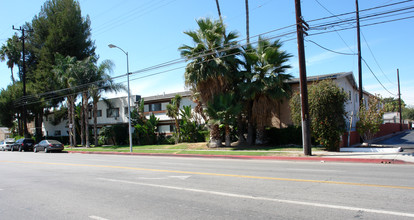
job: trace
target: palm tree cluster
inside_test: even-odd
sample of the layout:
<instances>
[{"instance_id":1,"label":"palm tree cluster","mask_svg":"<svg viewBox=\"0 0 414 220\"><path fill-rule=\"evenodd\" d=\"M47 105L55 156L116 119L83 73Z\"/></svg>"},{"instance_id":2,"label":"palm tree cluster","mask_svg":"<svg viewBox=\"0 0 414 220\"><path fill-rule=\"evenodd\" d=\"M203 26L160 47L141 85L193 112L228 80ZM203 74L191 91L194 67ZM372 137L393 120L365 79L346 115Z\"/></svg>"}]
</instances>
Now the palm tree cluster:
<instances>
[{"instance_id":1,"label":"palm tree cluster","mask_svg":"<svg viewBox=\"0 0 414 220\"><path fill-rule=\"evenodd\" d=\"M72 125L70 136L71 145L77 145L77 121L80 125L81 144L89 147L89 129L88 120L90 100L93 106L95 146L97 143L97 130L96 126L97 104L102 92L110 90L118 91L122 86L113 83L109 75L113 65L111 61L104 61L97 66L98 57L95 53L95 47L94 42L91 38L90 20L88 16L82 16L79 2L75 0L46 0L40 12L30 22L26 22L22 29L30 30L25 37L25 46L23 54L23 39L13 35L0 49L0 61L7 61L7 65L11 70L12 85L8 86L6 90L2 90L0 96L0 123L4 125L10 125L18 119L19 134L23 136L22 115L27 115L28 121L35 121L36 130L35 134L38 138L42 138L42 129L43 117L51 108L64 107L62 103L66 102L69 125ZM22 77L25 73L27 91L24 98L22 94ZM80 106L74 107L78 96L83 97ZM19 68L18 79L14 74L13 69L14 65ZM26 69L24 73L20 69Z\"/></svg>"},{"instance_id":2,"label":"palm tree cluster","mask_svg":"<svg viewBox=\"0 0 414 220\"><path fill-rule=\"evenodd\" d=\"M207 110L210 132L210 147L216 147L221 146L221 137L220 126L224 125L226 136L226 145L230 145L230 127L237 128L239 132L239 141L243 141L244 127L248 127L248 144L253 144L253 137L256 136L255 144L264 144L264 129L268 125L277 104L290 95L290 86L285 82L293 76L284 72L291 67L287 63L291 55L281 49L282 44L279 40L272 41L259 37L256 47L249 44L242 46L235 40L239 37L236 32L226 33L225 25L219 20L214 21L208 18L197 19L199 29L195 31L189 31L183 32L192 39L194 46L184 45L179 48L181 54L188 62L185 71L185 85L190 87L197 99Z\"/></svg>"},{"instance_id":3,"label":"palm tree cluster","mask_svg":"<svg viewBox=\"0 0 414 220\"><path fill-rule=\"evenodd\" d=\"M56 74L60 84L64 88L69 89L69 93L66 97L66 102L68 113L69 124L71 125L69 136L69 141L71 146L76 146L77 142L76 137L76 120L75 103L79 93L82 99L81 104L80 118L81 134L81 145L89 147L89 115L90 105L89 100L92 99L92 108L94 143L96 147L98 144L97 121L97 104L103 92L115 92L125 88L120 84L114 83L109 74L112 72L113 63L109 60L105 60L98 66L94 57L89 57L83 60L78 60L74 57L58 55L56 57L56 64L51 71ZM86 89L79 89L78 85L89 85Z\"/></svg>"}]
</instances>

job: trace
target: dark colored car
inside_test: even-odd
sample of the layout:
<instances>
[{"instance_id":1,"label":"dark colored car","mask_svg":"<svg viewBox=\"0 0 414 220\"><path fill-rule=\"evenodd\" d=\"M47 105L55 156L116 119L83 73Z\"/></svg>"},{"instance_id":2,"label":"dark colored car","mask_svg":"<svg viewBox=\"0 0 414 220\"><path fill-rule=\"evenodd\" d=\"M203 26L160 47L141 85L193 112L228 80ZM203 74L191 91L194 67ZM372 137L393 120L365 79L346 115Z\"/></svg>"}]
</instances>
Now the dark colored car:
<instances>
[{"instance_id":1,"label":"dark colored car","mask_svg":"<svg viewBox=\"0 0 414 220\"><path fill-rule=\"evenodd\" d=\"M54 140L43 140L34 146L34 150L35 154L36 152L44 150L46 154L47 153L53 151L57 151L61 152L64 148L64 146L61 142Z\"/></svg>"},{"instance_id":2,"label":"dark colored car","mask_svg":"<svg viewBox=\"0 0 414 220\"><path fill-rule=\"evenodd\" d=\"M17 140L11 147L11 151L17 150L21 152L22 151L33 151L33 149L35 142L33 139L29 138L24 138Z\"/></svg>"}]
</instances>

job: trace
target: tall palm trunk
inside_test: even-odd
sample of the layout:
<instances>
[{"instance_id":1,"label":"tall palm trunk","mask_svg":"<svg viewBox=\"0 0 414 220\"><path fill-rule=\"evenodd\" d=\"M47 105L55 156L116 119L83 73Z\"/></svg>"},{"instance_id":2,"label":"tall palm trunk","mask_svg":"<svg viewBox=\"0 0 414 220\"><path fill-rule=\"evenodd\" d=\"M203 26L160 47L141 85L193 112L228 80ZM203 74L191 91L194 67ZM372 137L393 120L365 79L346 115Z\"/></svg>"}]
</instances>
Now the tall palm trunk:
<instances>
[{"instance_id":1,"label":"tall palm trunk","mask_svg":"<svg viewBox=\"0 0 414 220\"><path fill-rule=\"evenodd\" d=\"M69 126L69 144L72 148L73 146L73 138L72 127L73 127L72 118L72 111L71 98L69 95L67 98L68 114L68 121L69 125L72 125L72 126Z\"/></svg>"},{"instance_id":2,"label":"tall palm trunk","mask_svg":"<svg viewBox=\"0 0 414 220\"><path fill-rule=\"evenodd\" d=\"M88 93L86 92L83 93L84 109L84 124L85 142L85 146L89 148L90 147L89 138L89 116L88 99Z\"/></svg>"},{"instance_id":3,"label":"tall palm trunk","mask_svg":"<svg viewBox=\"0 0 414 220\"><path fill-rule=\"evenodd\" d=\"M80 114L81 118L80 122L81 128L81 134L80 132L81 140L81 146L83 146L84 148L85 144L84 131L85 131L84 120L85 122L84 116L85 118L84 111L85 106L84 103L84 97L82 94L82 99L81 104L82 102Z\"/></svg>"},{"instance_id":4,"label":"tall palm trunk","mask_svg":"<svg viewBox=\"0 0 414 220\"><path fill-rule=\"evenodd\" d=\"M210 135L210 141L208 145L211 148L221 147L222 143L221 138L219 126L218 124L214 124L211 126Z\"/></svg>"},{"instance_id":5,"label":"tall palm trunk","mask_svg":"<svg viewBox=\"0 0 414 220\"><path fill-rule=\"evenodd\" d=\"M251 99L248 104L248 115L247 113L248 121L248 132L247 141L249 145L253 145L254 143L254 128L252 110L253 105L253 101Z\"/></svg>"},{"instance_id":6,"label":"tall palm trunk","mask_svg":"<svg viewBox=\"0 0 414 220\"><path fill-rule=\"evenodd\" d=\"M250 44L249 27L249 13L248 0L245 0L246 16L246 38L247 44Z\"/></svg>"},{"instance_id":7,"label":"tall palm trunk","mask_svg":"<svg viewBox=\"0 0 414 220\"><path fill-rule=\"evenodd\" d=\"M258 126L256 130L256 137L255 144L257 145L261 145L265 143L264 139L265 135L265 128L260 126Z\"/></svg>"},{"instance_id":8,"label":"tall palm trunk","mask_svg":"<svg viewBox=\"0 0 414 220\"><path fill-rule=\"evenodd\" d=\"M76 148L77 144L76 125L75 114L76 116L75 111L75 98L76 97L72 96L72 101L71 105L72 113L72 130L73 140L73 144Z\"/></svg>"},{"instance_id":9,"label":"tall palm trunk","mask_svg":"<svg viewBox=\"0 0 414 220\"><path fill-rule=\"evenodd\" d=\"M98 142L97 125L97 104L98 100L96 99L94 99L93 102L93 118L94 122L93 120L94 126L94 143L95 147L98 146Z\"/></svg>"},{"instance_id":10,"label":"tall palm trunk","mask_svg":"<svg viewBox=\"0 0 414 220\"><path fill-rule=\"evenodd\" d=\"M229 124L226 124L225 127L225 145L226 147L230 147L231 145L231 139L230 132L230 128Z\"/></svg>"}]
</instances>

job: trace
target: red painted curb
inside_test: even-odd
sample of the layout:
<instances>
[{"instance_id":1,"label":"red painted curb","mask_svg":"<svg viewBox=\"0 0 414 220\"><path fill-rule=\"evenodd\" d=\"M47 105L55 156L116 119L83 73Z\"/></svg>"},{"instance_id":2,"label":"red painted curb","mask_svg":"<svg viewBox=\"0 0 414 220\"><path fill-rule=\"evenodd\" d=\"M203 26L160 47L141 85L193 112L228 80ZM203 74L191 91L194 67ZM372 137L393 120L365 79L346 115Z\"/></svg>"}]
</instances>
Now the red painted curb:
<instances>
[{"instance_id":1,"label":"red painted curb","mask_svg":"<svg viewBox=\"0 0 414 220\"><path fill-rule=\"evenodd\" d=\"M148 153L114 152L100 152L78 151L66 151L69 153L94 154L117 155L125 155L148 156L161 156L184 157L209 158L214 158L237 159L247 159L270 160L275 160L298 161L333 162L371 163L394 164L414 164L414 163L408 162L402 160L384 159L379 159L357 158L343 158L321 157L310 157L306 156L302 157L275 156L257 156L235 155L213 155L191 154L176 154L154 153Z\"/></svg>"}]
</instances>

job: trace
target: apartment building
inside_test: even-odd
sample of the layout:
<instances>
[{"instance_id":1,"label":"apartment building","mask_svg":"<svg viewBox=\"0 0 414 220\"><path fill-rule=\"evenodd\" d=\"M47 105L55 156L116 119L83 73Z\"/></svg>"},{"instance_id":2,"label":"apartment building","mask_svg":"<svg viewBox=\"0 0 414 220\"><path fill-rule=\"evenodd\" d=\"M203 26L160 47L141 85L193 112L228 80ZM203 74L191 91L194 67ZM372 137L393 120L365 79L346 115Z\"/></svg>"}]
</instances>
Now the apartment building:
<instances>
[{"instance_id":1,"label":"apartment building","mask_svg":"<svg viewBox=\"0 0 414 220\"><path fill-rule=\"evenodd\" d=\"M174 128L174 120L166 115L167 112L166 107L177 94L182 96L180 108L183 106L190 106L194 109L195 104L192 100L190 91L184 91L186 92L173 93L153 96L143 97L136 95L131 96L131 103L133 103L131 110L136 107L137 103L142 99L144 100L144 114L148 117L153 113L159 120L158 131L168 134L172 133ZM98 129L108 125L123 124L128 124L128 101L127 97L118 97L99 101L97 104L97 123ZM43 131L45 136L69 136L69 125L67 117L58 123L54 122L54 115L53 112L44 117L43 124ZM89 116L89 124L93 126L92 110L90 110Z\"/></svg>"}]
</instances>

